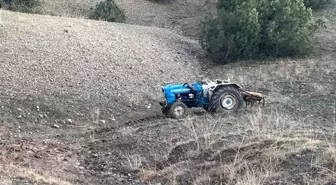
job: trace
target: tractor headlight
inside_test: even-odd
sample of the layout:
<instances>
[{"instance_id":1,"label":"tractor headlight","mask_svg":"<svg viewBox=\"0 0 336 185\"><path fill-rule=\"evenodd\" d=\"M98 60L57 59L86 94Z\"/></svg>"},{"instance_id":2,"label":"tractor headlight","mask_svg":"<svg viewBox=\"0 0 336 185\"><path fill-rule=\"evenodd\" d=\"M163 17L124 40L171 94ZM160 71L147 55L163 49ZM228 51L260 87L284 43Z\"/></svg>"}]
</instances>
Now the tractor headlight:
<instances>
[{"instance_id":1,"label":"tractor headlight","mask_svg":"<svg viewBox=\"0 0 336 185\"><path fill-rule=\"evenodd\" d=\"M194 94L189 94L188 97L189 99L193 99L194 98Z\"/></svg>"}]
</instances>

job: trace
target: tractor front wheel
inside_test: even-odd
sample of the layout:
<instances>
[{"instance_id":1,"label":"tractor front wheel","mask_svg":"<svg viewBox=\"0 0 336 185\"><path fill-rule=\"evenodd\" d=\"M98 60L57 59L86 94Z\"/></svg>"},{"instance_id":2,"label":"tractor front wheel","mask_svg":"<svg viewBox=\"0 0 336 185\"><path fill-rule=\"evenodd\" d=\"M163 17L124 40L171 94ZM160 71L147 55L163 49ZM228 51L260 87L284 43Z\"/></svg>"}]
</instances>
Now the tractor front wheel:
<instances>
[{"instance_id":1,"label":"tractor front wheel","mask_svg":"<svg viewBox=\"0 0 336 185\"><path fill-rule=\"evenodd\" d=\"M176 102L172 104L169 110L170 112L170 114L173 118L178 119L184 118L188 113L188 107L182 102Z\"/></svg>"},{"instance_id":2,"label":"tractor front wheel","mask_svg":"<svg viewBox=\"0 0 336 185\"><path fill-rule=\"evenodd\" d=\"M169 107L164 107L162 108L161 109L161 110L164 115L164 116L168 116L170 112L169 109Z\"/></svg>"},{"instance_id":3,"label":"tractor front wheel","mask_svg":"<svg viewBox=\"0 0 336 185\"><path fill-rule=\"evenodd\" d=\"M204 103L203 108L205 111L209 111L209 104L205 104Z\"/></svg>"},{"instance_id":4,"label":"tractor front wheel","mask_svg":"<svg viewBox=\"0 0 336 185\"><path fill-rule=\"evenodd\" d=\"M215 91L212 97L210 102L209 111L212 112L216 113L217 112L228 111L232 112L236 111L240 108L243 103L243 99L239 91L235 88L230 86L225 86L227 87L223 87Z\"/></svg>"}]
</instances>

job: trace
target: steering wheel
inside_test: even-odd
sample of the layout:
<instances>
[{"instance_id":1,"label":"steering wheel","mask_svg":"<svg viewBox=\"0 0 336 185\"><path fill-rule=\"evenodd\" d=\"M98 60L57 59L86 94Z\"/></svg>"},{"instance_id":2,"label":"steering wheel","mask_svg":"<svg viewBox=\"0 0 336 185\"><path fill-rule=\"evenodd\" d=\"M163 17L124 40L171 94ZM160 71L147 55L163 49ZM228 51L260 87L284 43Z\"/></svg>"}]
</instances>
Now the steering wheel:
<instances>
[{"instance_id":1,"label":"steering wheel","mask_svg":"<svg viewBox=\"0 0 336 185\"><path fill-rule=\"evenodd\" d=\"M182 86L186 86L192 90L192 92L196 92L196 90L193 86L188 83L186 83Z\"/></svg>"}]
</instances>

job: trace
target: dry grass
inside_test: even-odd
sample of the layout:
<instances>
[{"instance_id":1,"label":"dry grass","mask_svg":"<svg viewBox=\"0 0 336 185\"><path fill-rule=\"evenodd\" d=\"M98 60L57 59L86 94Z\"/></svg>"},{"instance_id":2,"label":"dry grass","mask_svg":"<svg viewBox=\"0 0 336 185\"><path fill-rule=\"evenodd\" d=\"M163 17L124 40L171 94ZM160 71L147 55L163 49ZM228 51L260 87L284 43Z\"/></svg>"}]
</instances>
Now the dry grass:
<instances>
[{"instance_id":1,"label":"dry grass","mask_svg":"<svg viewBox=\"0 0 336 185\"><path fill-rule=\"evenodd\" d=\"M245 184L254 185L260 185L265 184L267 179L272 172L266 171L267 172L263 172L257 169L258 170L248 167L247 165L246 171L244 175L238 178L235 184L238 185L247 185Z\"/></svg>"},{"instance_id":2,"label":"dry grass","mask_svg":"<svg viewBox=\"0 0 336 185\"><path fill-rule=\"evenodd\" d=\"M21 180L22 183L27 182L29 182L33 184L37 184L56 185L71 185L72 183L53 177L34 172L34 169L31 169L18 166L11 164L1 164L0 167L0 178L1 180L0 185L6 185L16 183L14 182L18 183L16 179L21 179L22 181Z\"/></svg>"},{"instance_id":3,"label":"dry grass","mask_svg":"<svg viewBox=\"0 0 336 185\"><path fill-rule=\"evenodd\" d=\"M317 159L317 163L324 166L328 166L330 171L334 173L333 174L335 177L336 179L336 150L335 146L330 146L329 148L325 149L322 156L319 156L321 157Z\"/></svg>"},{"instance_id":4,"label":"dry grass","mask_svg":"<svg viewBox=\"0 0 336 185\"><path fill-rule=\"evenodd\" d=\"M189 133L189 137L198 143L198 160L194 161L191 158L190 161L183 160L159 170L152 169L148 170L143 168L139 175L141 179L146 182L170 182L167 184L182 184L186 182L197 185L210 184L267 184L280 178L299 179L305 177L295 176L283 177L286 168L296 170L296 162L291 160L297 160L301 163L306 164L307 170L316 166L329 178L316 177L304 180L307 184L317 182L318 184L330 182L335 173L335 168L326 170L326 164L334 163L335 152L334 141L330 142L326 136L332 134L317 127L312 126L306 122L308 120L298 117L295 118L276 109L271 111L257 108L254 112L240 115L222 117L200 119L190 118L181 123L181 127ZM200 157L205 153L211 154L210 160ZM310 152L314 153L316 160L310 158ZM293 167L282 166L288 162ZM185 144L183 143L176 143L177 146ZM187 179L185 182L181 178ZM300 172L291 172L295 174Z\"/></svg>"},{"instance_id":5,"label":"dry grass","mask_svg":"<svg viewBox=\"0 0 336 185\"><path fill-rule=\"evenodd\" d=\"M135 155L129 154L125 154L126 164L123 164L126 166L132 169L133 170L139 170L141 168L143 161L143 157L140 156L136 154Z\"/></svg>"},{"instance_id":6,"label":"dry grass","mask_svg":"<svg viewBox=\"0 0 336 185\"><path fill-rule=\"evenodd\" d=\"M175 185L180 184L179 182L179 178L183 177L188 170L189 170L188 167L189 166L188 162L183 162L173 165L169 166L160 171L156 170L151 170L143 169L138 173L139 177L143 182L147 182L149 183L157 181L157 180L162 181L168 181L168 184ZM193 176L194 179L196 179L196 176ZM186 175L185 178L188 178Z\"/></svg>"},{"instance_id":7,"label":"dry grass","mask_svg":"<svg viewBox=\"0 0 336 185\"><path fill-rule=\"evenodd\" d=\"M138 174L140 180L144 182L149 182L153 180L153 179L157 177L157 171L155 170L141 170Z\"/></svg>"},{"instance_id":8,"label":"dry grass","mask_svg":"<svg viewBox=\"0 0 336 185\"><path fill-rule=\"evenodd\" d=\"M189 118L188 120L182 123L182 126L186 128L191 135L191 138L197 142L197 146L198 150L200 150L209 149L213 143L214 142L218 140L218 137L221 137L220 132L220 130L217 130L218 124L212 124L208 122L207 123L195 124L195 120L198 118Z\"/></svg>"}]
</instances>

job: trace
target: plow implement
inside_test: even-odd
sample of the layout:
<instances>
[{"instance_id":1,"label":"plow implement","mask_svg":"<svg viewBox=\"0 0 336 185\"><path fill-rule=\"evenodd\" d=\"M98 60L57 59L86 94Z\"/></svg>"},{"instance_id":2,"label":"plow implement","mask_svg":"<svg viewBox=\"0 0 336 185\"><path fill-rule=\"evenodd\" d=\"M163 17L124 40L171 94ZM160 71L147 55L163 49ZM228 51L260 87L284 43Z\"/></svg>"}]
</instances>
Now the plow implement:
<instances>
[{"instance_id":1,"label":"plow implement","mask_svg":"<svg viewBox=\"0 0 336 185\"><path fill-rule=\"evenodd\" d=\"M264 107L265 105L265 98L263 94L255 92L246 91L242 91L243 100L245 101L246 107L250 104L252 107L255 102L259 102L259 105L261 102Z\"/></svg>"}]
</instances>

